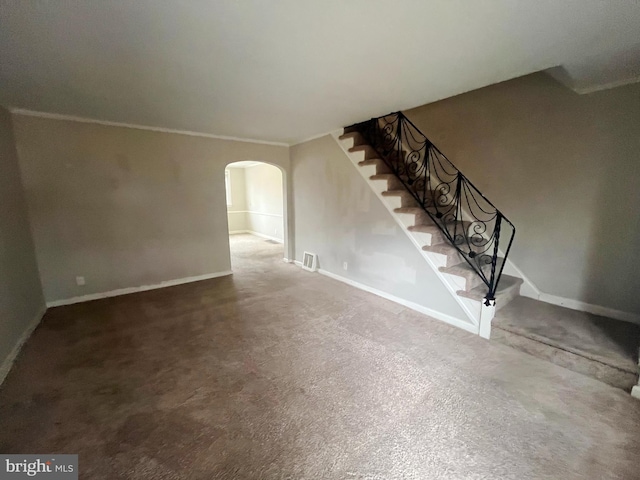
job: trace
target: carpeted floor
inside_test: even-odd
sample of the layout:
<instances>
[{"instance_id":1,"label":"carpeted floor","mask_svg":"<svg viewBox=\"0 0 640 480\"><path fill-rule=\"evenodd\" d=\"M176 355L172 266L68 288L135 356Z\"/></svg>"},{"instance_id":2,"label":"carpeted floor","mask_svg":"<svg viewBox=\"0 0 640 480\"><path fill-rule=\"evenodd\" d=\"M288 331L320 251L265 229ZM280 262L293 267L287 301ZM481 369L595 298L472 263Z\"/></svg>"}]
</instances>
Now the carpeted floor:
<instances>
[{"instance_id":1,"label":"carpeted floor","mask_svg":"<svg viewBox=\"0 0 640 480\"><path fill-rule=\"evenodd\" d=\"M282 247L250 236L234 236L234 276L49 310L0 390L0 453L79 453L81 479L460 479L640 479L640 404L623 391L493 342L489 342L379 298L282 261Z\"/></svg>"},{"instance_id":2,"label":"carpeted floor","mask_svg":"<svg viewBox=\"0 0 640 480\"><path fill-rule=\"evenodd\" d=\"M638 349L640 345L640 325L573 310L524 297L518 297L497 312L492 324L492 340L500 342L572 370L595 378L629 392L638 383Z\"/></svg>"}]
</instances>

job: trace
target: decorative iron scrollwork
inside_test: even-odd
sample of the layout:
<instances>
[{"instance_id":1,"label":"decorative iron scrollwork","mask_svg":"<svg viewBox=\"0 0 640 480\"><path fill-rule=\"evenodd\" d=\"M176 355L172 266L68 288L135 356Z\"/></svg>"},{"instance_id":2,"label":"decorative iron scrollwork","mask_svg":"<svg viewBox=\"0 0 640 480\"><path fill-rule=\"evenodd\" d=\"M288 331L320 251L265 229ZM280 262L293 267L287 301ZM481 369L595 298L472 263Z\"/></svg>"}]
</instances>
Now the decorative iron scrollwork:
<instances>
[{"instance_id":1,"label":"decorative iron scrollwork","mask_svg":"<svg viewBox=\"0 0 640 480\"><path fill-rule=\"evenodd\" d=\"M446 238L459 252L488 287L487 302L495 299L495 294L505 263L498 261L500 254L506 259L512 244L516 228L453 164L401 111L354 125L355 129L360 132L432 220L441 230Z\"/></svg>"}]
</instances>

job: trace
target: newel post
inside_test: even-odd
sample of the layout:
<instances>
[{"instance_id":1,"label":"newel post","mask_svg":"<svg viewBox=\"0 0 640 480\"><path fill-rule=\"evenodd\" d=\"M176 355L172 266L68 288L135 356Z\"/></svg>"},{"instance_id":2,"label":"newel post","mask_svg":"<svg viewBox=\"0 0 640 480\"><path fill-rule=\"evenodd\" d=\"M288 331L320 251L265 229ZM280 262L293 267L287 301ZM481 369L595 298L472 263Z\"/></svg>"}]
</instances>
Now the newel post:
<instances>
[{"instance_id":1,"label":"newel post","mask_svg":"<svg viewBox=\"0 0 640 480\"><path fill-rule=\"evenodd\" d=\"M495 315L496 307L496 303L495 299L490 299L484 298L481 307L479 326L479 330L478 334L483 338L488 339L490 338L491 328L491 324L493 319Z\"/></svg>"}]
</instances>

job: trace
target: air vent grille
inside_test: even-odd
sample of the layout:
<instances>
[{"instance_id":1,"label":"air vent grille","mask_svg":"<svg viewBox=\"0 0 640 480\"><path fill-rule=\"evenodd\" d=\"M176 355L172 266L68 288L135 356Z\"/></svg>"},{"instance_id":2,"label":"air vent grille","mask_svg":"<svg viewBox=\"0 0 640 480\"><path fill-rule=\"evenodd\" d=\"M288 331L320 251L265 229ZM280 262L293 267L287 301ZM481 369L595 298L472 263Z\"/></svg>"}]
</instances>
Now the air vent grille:
<instances>
[{"instance_id":1,"label":"air vent grille","mask_svg":"<svg viewBox=\"0 0 640 480\"><path fill-rule=\"evenodd\" d=\"M317 267L317 255L313 253L308 252L304 252L303 262L302 267L304 269L312 272L316 271Z\"/></svg>"}]
</instances>

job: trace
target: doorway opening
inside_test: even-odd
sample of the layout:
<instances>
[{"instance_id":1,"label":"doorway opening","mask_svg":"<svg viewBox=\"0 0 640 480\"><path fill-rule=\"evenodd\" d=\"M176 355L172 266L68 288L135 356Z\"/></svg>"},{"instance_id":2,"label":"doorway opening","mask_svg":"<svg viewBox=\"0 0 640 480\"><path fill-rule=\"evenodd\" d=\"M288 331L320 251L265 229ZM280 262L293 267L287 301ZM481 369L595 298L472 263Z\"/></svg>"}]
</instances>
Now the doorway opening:
<instances>
[{"instance_id":1,"label":"doorway opening","mask_svg":"<svg viewBox=\"0 0 640 480\"><path fill-rule=\"evenodd\" d=\"M225 183L231 264L233 270L265 268L268 263L274 261L282 262L284 255L285 226L284 217L283 172L277 167L260 161L241 161L229 164L225 169Z\"/></svg>"}]
</instances>

